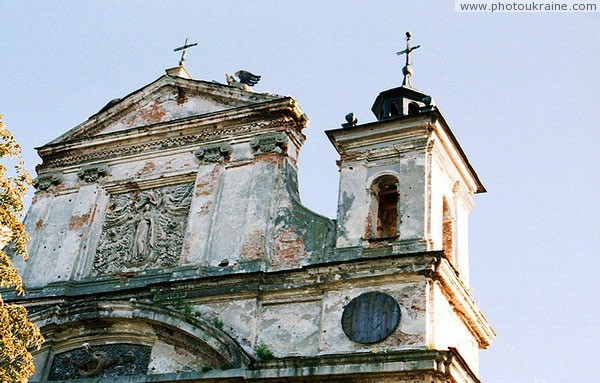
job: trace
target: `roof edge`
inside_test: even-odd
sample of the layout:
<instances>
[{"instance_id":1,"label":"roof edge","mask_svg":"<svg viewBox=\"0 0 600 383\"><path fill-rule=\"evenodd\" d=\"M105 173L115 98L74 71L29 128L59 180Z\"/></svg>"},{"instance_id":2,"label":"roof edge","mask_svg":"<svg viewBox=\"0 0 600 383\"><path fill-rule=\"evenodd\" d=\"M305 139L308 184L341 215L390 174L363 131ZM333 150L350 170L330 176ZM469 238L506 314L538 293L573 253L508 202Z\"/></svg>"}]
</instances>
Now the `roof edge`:
<instances>
[{"instance_id":1,"label":"roof edge","mask_svg":"<svg viewBox=\"0 0 600 383\"><path fill-rule=\"evenodd\" d=\"M92 125L103 119L108 118L115 109L124 106L128 101L131 102L136 95L153 87L159 87L170 83L182 85L187 83L196 85L200 84L212 87L223 87L230 90L234 89L241 94L258 96L264 98L262 102L266 102L289 97L270 93L249 92L242 89L215 81L200 80L175 76L164 74L159 77L150 83L139 88L120 98L114 99L95 113L82 122L56 138L39 147L43 147L67 140L75 136L78 131L82 130L87 126ZM165 81L165 84L160 83Z\"/></svg>"}]
</instances>

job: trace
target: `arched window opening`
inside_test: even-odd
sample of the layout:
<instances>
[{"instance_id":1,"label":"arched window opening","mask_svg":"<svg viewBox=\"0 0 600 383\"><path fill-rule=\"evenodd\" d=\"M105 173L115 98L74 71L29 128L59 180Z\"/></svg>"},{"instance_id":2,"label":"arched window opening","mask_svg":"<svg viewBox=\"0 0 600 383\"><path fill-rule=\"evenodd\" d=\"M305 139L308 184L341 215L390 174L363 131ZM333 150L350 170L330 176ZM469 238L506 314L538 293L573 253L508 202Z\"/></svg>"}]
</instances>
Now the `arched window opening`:
<instances>
[{"instance_id":1,"label":"arched window opening","mask_svg":"<svg viewBox=\"0 0 600 383\"><path fill-rule=\"evenodd\" d=\"M454 261L454 221L448 202L444 197L443 202L443 209L442 232L442 247L447 257L452 261Z\"/></svg>"},{"instance_id":2,"label":"arched window opening","mask_svg":"<svg viewBox=\"0 0 600 383\"><path fill-rule=\"evenodd\" d=\"M372 207L371 215L374 238L388 238L397 236L398 232L398 203L399 199L398 190L398 182L396 178L392 176L382 176L373 183L372 190L372 196L373 200L371 205Z\"/></svg>"},{"instance_id":3,"label":"arched window opening","mask_svg":"<svg viewBox=\"0 0 600 383\"><path fill-rule=\"evenodd\" d=\"M418 103L414 102L410 102L408 106L408 114L411 115L418 114L420 111L420 107Z\"/></svg>"},{"instance_id":4,"label":"arched window opening","mask_svg":"<svg viewBox=\"0 0 600 383\"><path fill-rule=\"evenodd\" d=\"M400 107L399 106L398 101L395 100L390 102L390 115L391 117L399 115L400 111Z\"/></svg>"}]
</instances>

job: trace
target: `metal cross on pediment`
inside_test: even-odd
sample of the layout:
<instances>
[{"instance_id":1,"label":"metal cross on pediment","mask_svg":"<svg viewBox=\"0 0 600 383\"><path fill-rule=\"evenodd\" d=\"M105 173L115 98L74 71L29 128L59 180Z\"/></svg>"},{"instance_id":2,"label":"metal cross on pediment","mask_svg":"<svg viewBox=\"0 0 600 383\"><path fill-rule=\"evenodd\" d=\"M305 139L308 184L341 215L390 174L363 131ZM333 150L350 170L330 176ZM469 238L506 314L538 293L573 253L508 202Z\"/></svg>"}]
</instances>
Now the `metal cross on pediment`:
<instances>
[{"instance_id":1,"label":"metal cross on pediment","mask_svg":"<svg viewBox=\"0 0 600 383\"><path fill-rule=\"evenodd\" d=\"M179 47L174 49L174 52L181 51L183 51L181 57L179 64L179 66L182 66L184 61L185 61L185 58L187 51L188 48L193 47L198 45L198 43L192 43L188 44L188 38L186 38L183 46Z\"/></svg>"},{"instance_id":2,"label":"metal cross on pediment","mask_svg":"<svg viewBox=\"0 0 600 383\"><path fill-rule=\"evenodd\" d=\"M411 36L412 36L410 32L406 32L407 48L403 50L396 53L398 55L406 54L406 62L404 68L403 66L403 71L404 77L402 85L412 87L410 77L413 73L412 69L410 66L410 53L414 50L418 49L421 45L417 45L411 48L410 42Z\"/></svg>"}]
</instances>

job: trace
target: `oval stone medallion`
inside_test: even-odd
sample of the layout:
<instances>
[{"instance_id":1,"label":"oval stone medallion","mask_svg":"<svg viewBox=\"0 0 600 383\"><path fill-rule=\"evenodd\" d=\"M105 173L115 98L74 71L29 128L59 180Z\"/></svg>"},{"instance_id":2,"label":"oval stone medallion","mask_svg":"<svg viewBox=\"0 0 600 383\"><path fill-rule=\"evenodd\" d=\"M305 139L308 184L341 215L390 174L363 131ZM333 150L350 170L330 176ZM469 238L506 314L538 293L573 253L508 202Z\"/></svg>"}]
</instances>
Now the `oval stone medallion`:
<instances>
[{"instance_id":1,"label":"oval stone medallion","mask_svg":"<svg viewBox=\"0 0 600 383\"><path fill-rule=\"evenodd\" d=\"M384 293L378 292L368 292L360 295L352 300L345 308L342 315L342 327L345 334L353 341L364 344L369 344L378 342L389 336L398 326L400 319L400 307L394 298Z\"/></svg>"}]
</instances>

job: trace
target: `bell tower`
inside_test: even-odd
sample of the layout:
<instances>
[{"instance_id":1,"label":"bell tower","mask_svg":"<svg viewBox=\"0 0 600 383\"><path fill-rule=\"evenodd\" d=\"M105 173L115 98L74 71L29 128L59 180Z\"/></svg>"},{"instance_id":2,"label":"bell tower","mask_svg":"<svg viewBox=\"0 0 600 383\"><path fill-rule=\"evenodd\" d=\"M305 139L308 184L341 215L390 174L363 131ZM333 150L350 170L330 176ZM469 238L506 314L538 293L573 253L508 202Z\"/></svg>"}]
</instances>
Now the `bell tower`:
<instances>
[{"instance_id":1,"label":"bell tower","mask_svg":"<svg viewBox=\"0 0 600 383\"><path fill-rule=\"evenodd\" d=\"M326 132L339 153L340 184L337 223L338 227L336 244L338 249L365 249L377 247L390 247L393 253L442 250L465 284L468 284L468 216L473 205L472 195L486 191L440 111L428 94L413 88L411 80L412 70L409 60L410 52L418 48L410 46L410 33L407 33L407 48L397 54L407 54L407 62L403 69L404 78L402 86L383 91L377 96L371 109L378 121L359 125L354 122L343 124L343 128Z\"/></svg>"},{"instance_id":2,"label":"bell tower","mask_svg":"<svg viewBox=\"0 0 600 383\"><path fill-rule=\"evenodd\" d=\"M402 267L387 269L387 283L378 284L374 277L360 298L368 308L376 298L366 296L382 292L395 298L400 308L400 327L389 338L404 334L395 338L394 347L405 355L413 350L423 349L454 353L463 362L466 373L459 373L451 368L441 368L452 382L472 382L478 374L478 351L488 347L495 336L494 331L476 305L469 292L468 216L473 206L473 195L486 191L452 131L431 96L413 87L410 53L419 47L410 45L411 34L407 33L407 47L400 54L406 54L406 63L402 71L404 78L401 86L383 91L377 96L371 109L377 121L359 124L353 114L346 116L347 122L341 128L325 132L339 154L340 180L334 255L338 260L372 260L372 273L388 259L402 260ZM385 311L374 307L364 319L370 326L378 316L391 317L395 306L387 305ZM413 324L423 338L417 342L403 335L411 333ZM353 307L349 304L343 313L354 314ZM388 339L375 344L387 345ZM410 304L400 297L410 297ZM361 343L356 336L351 340Z\"/></svg>"}]
</instances>

